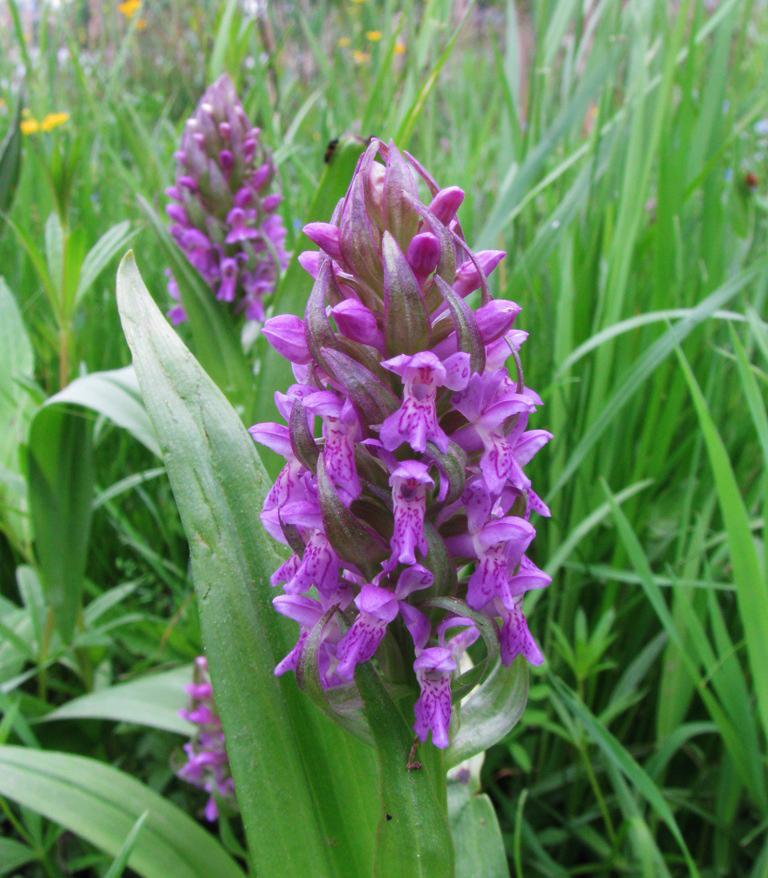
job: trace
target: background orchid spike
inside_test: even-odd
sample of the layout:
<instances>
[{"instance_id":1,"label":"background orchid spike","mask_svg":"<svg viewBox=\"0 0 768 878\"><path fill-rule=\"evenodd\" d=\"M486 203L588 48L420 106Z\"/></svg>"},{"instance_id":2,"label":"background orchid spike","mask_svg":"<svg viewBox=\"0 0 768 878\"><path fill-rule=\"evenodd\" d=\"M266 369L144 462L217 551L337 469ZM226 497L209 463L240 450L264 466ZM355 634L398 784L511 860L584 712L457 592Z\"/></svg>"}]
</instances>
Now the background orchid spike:
<instances>
[{"instance_id":1,"label":"background orchid spike","mask_svg":"<svg viewBox=\"0 0 768 878\"><path fill-rule=\"evenodd\" d=\"M191 118L187 121L180 148L176 153L178 168L175 184L165 192L173 200L165 209L172 222L171 233L189 261L215 293L217 299L232 304L235 312L244 314L247 320L264 321L264 298L274 291L280 273L289 263L284 247L286 234L280 215L275 212L282 195L271 191L276 169L260 138L260 130L251 126L229 76L223 74L204 94ZM177 303L168 314L175 324L187 320L176 281L168 269L170 295Z\"/></svg>"},{"instance_id":2,"label":"background orchid spike","mask_svg":"<svg viewBox=\"0 0 768 878\"><path fill-rule=\"evenodd\" d=\"M185 690L190 697L189 707L178 711L182 717L197 726L196 734L184 747L187 760L176 772L179 777L208 792L209 796L204 812L206 819L212 822L218 818L216 796L235 806L234 790L221 722L215 706L206 658L202 656L195 660L194 682L185 685Z\"/></svg>"},{"instance_id":3,"label":"background orchid spike","mask_svg":"<svg viewBox=\"0 0 768 878\"><path fill-rule=\"evenodd\" d=\"M521 607L522 594L551 580L525 555L536 533L529 514L550 515L522 468L552 435L543 430L527 430L528 420L542 400L525 386L517 352L527 335L512 327L520 308L512 302L491 300L487 278L505 254L498 251L473 252L467 245L456 214L464 195L457 187L441 189L417 161L391 143L374 141L360 158L348 191L328 223L312 222L304 231L320 249L319 259L303 259L316 277L304 317L275 317L265 323L265 338L292 363L296 383L275 398L287 426L263 423L250 429L254 439L283 455L287 461L265 503L261 517L269 533L294 551L271 578L286 594L274 598L277 610L300 623L298 645L276 668L277 675L293 669L304 686L309 672L321 682L328 705L342 704L340 688L347 687L346 716L352 708L355 666L375 656L385 684L410 687L417 736L447 748L456 700L470 688L458 669L462 653L481 637L487 654L473 670L472 682L483 682L501 660L507 666L519 656L536 665L543 661ZM467 298L479 289L479 304L475 308ZM511 378L505 363L511 359L517 373Z\"/></svg>"}]
</instances>

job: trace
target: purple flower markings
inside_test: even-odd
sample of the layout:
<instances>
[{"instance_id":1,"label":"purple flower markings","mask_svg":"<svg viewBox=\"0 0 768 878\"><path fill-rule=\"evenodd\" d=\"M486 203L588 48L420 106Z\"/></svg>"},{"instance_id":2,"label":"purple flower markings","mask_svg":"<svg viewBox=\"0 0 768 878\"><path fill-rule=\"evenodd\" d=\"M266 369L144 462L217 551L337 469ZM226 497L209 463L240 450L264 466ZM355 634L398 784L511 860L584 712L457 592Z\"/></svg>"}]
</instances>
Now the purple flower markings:
<instances>
[{"instance_id":1,"label":"purple flower markings","mask_svg":"<svg viewBox=\"0 0 768 878\"><path fill-rule=\"evenodd\" d=\"M275 173L275 167L260 141L260 130L251 126L230 79L225 73L205 92L192 117L187 121L180 148L176 155L178 169L175 184L165 192L172 200L165 210L172 222L171 234L192 265L215 293L218 300L233 304L235 312L244 314L247 320L264 321L264 297L274 291L279 273L287 266L288 259L284 248L286 233L280 216L275 211L281 200L280 194L269 192ZM175 279L168 270L169 294L177 302L168 315L175 324L187 320Z\"/></svg>"},{"instance_id":2,"label":"purple flower markings","mask_svg":"<svg viewBox=\"0 0 768 878\"><path fill-rule=\"evenodd\" d=\"M527 430L528 420L542 400L524 385L518 351L528 334L512 327L520 307L490 296L486 279L505 254L498 251L471 252L455 214L465 196L457 187L440 189L420 163L390 144L374 140L359 161L346 197L338 204L330 223L310 223L303 231L321 250L302 254L299 261L315 280L303 320L289 315L270 318L263 327L267 340L292 363L296 383L275 398L286 424L264 423L251 427L252 438L282 455L287 462L265 501L261 517L268 533L294 551L270 579L284 592L273 600L277 611L299 623L299 641L274 672L299 671L309 643L316 652L317 671L325 690L351 684L357 665L376 657L384 677L398 683L418 682L414 729L421 740L448 747L452 712L451 686L464 651L481 635L480 627L495 632L496 646L506 666L521 654L533 665L543 661L520 604L525 591L547 586L551 580L524 555L535 535L530 514L550 515L522 469L552 436L544 430ZM466 297L479 290L479 306L472 308ZM517 375L513 380L505 364L513 356ZM419 199L419 186L431 193L428 205Z\"/></svg>"},{"instance_id":3,"label":"purple flower markings","mask_svg":"<svg viewBox=\"0 0 768 878\"><path fill-rule=\"evenodd\" d=\"M177 772L179 777L208 792L209 796L204 813L207 820L214 821L219 817L214 792L221 798L234 802L234 790L221 722L216 710L205 657L198 657L195 662L195 681L183 687L190 697L189 708L178 711L182 717L197 726L195 736L183 746L188 760Z\"/></svg>"}]
</instances>

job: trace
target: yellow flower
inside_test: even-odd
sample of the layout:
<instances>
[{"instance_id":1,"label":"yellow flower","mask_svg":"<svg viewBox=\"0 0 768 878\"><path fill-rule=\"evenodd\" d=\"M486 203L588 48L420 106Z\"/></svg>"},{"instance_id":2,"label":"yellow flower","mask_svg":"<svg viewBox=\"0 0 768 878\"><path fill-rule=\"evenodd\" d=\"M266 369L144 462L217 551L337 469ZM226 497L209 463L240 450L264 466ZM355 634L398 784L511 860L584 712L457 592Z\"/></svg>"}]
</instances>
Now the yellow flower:
<instances>
[{"instance_id":1,"label":"yellow flower","mask_svg":"<svg viewBox=\"0 0 768 878\"><path fill-rule=\"evenodd\" d=\"M356 4L361 4L365 2L365 0L352 0L350 1Z\"/></svg>"},{"instance_id":2,"label":"yellow flower","mask_svg":"<svg viewBox=\"0 0 768 878\"><path fill-rule=\"evenodd\" d=\"M377 30L373 30L366 32L366 37L369 41L376 42L382 39L382 32Z\"/></svg>"},{"instance_id":3,"label":"yellow flower","mask_svg":"<svg viewBox=\"0 0 768 878\"><path fill-rule=\"evenodd\" d=\"M399 55L404 53L406 50L406 46L402 43L398 41L394 48L394 53Z\"/></svg>"},{"instance_id":4,"label":"yellow flower","mask_svg":"<svg viewBox=\"0 0 768 878\"><path fill-rule=\"evenodd\" d=\"M55 113L46 115L40 125L40 130L46 132L67 122L69 118L69 114L66 112Z\"/></svg>"},{"instance_id":5,"label":"yellow flower","mask_svg":"<svg viewBox=\"0 0 768 878\"><path fill-rule=\"evenodd\" d=\"M146 18L141 17L136 20L136 29L139 31L143 31L148 27L148 22Z\"/></svg>"},{"instance_id":6,"label":"yellow flower","mask_svg":"<svg viewBox=\"0 0 768 878\"><path fill-rule=\"evenodd\" d=\"M351 39L347 37L342 37L337 40L337 45L342 48L348 47L351 43Z\"/></svg>"},{"instance_id":7,"label":"yellow flower","mask_svg":"<svg viewBox=\"0 0 768 878\"><path fill-rule=\"evenodd\" d=\"M141 0L123 0L118 6L119 12L127 19L131 20L141 6Z\"/></svg>"},{"instance_id":8,"label":"yellow flower","mask_svg":"<svg viewBox=\"0 0 768 878\"><path fill-rule=\"evenodd\" d=\"M38 121L31 117L22 120L20 124L21 131L24 135L28 135L39 132L40 128Z\"/></svg>"},{"instance_id":9,"label":"yellow flower","mask_svg":"<svg viewBox=\"0 0 768 878\"><path fill-rule=\"evenodd\" d=\"M354 50L352 54L353 60L359 64L369 62L371 57L369 53L358 50Z\"/></svg>"}]
</instances>

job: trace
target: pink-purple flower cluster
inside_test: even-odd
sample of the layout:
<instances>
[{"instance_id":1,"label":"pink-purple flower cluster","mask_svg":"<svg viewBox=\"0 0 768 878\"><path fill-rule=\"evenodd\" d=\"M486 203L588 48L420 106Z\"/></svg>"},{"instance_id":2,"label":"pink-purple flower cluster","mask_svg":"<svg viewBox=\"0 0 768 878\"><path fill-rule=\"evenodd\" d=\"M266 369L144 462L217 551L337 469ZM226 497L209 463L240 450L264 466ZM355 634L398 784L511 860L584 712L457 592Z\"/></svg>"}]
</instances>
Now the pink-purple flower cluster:
<instances>
[{"instance_id":1,"label":"pink-purple flower cluster","mask_svg":"<svg viewBox=\"0 0 768 878\"><path fill-rule=\"evenodd\" d=\"M209 677L206 658L202 656L195 660L194 682L185 685L185 690L190 697L188 708L178 711L181 716L197 727L194 737L184 745L187 761L176 771L179 777L197 787L204 789L209 795L204 812L206 819L212 822L218 818L216 796L234 804L234 789L221 722L216 709Z\"/></svg>"},{"instance_id":2,"label":"pink-purple flower cluster","mask_svg":"<svg viewBox=\"0 0 768 878\"><path fill-rule=\"evenodd\" d=\"M279 274L287 265L285 246L286 233L280 215L275 212L281 200L281 194L270 191L275 175L275 166L261 142L259 129L252 127L230 79L225 73L204 94L191 118L187 121L180 148L176 153L178 168L175 184L165 192L172 200L165 210L172 222L171 234L188 260L220 300L231 304L235 313L243 313L247 320L264 321L264 297L274 291ZM168 313L174 324L187 320L176 280L168 270L170 296L178 303Z\"/></svg>"},{"instance_id":3,"label":"pink-purple flower cluster","mask_svg":"<svg viewBox=\"0 0 768 878\"><path fill-rule=\"evenodd\" d=\"M464 195L458 187L441 188L413 157L377 140L361 156L347 194L328 223L312 222L303 230L321 251L302 253L299 260L315 281L303 319L283 315L266 321L263 331L270 344L292 363L296 383L274 398L285 424L263 423L250 428L252 437L287 460L264 504L261 517L267 532L294 552L270 578L284 592L273 599L277 611L299 623L299 641L274 672L300 671L311 643L317 673L325 690L351 685L357 665L375 657L384 678L396 683L418 681L414 728L420 739L447 748L452 714L452 688L463 652L488 628L505 666L522 654L532 665L543 662L520 605L525 591L547 586L551 579L525 555L535 535L530 513L549 515L523 468L552 435L544 430L528 430L528 420L542 400L523 383L518 351L528 334L513 327L519 306L490 296L486 279L505 254L499 251L471 251L456 216ZM516 377L506 368L513 358Z\"/></svg>"}]
</instances>

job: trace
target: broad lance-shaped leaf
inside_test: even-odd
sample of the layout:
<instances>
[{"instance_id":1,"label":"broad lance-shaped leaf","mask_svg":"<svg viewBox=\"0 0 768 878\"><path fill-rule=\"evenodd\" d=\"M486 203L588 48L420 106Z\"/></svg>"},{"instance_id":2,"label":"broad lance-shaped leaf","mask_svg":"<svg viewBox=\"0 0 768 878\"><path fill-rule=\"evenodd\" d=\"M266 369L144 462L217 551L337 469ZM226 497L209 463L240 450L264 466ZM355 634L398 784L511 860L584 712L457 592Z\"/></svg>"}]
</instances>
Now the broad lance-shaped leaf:
<instances>
[{"instance_id":1,"label":"broad lance-shaped leaf","mask_svg":"<svg viewBox=\"0 0 768 878\"><path fill-rule=\"evenodd\" d=\"M40 751L22 747L2 746L0 750L0 795L32 810L63 826L113 856L117 855L138 818L145 812L149 812L128 859L129 867L145 878L245 878L242 870L213 836L177 807L126 773L95 760L53 751Z\"/></svg>"},{"instance_id":2,"label":"broad lance-shaped leaf","mask_svg":"<svg viewBox=\"0 0 768 878\"><path fill-rule=\"evenodd\" d=\"M449 821L456 854L456 878L510 878L504 843L496 813L488 796L473 789L469 783L458 781L448 781L448 805Z\"/></svg>"},{"instance_id":3,"label":"broad lance-shaped leaf","mask_svg":"<svg viewBox=\"0 0 768 878\"><path fill-rule=\"evenodd\" d=\"M63 411L71 411L71 405L82 406L108 418L118 426L125 429L151 452L159 457L160 451L150 419L141 396L133 367L129 366L121 369L90 373L74 380L61 391L47 401L46 406L57 406ZM71 417L82 417L82 415L72 413Z\"/></svg>"},{"instance_id":4,"label":"broad lance-shaped leaf","mask_svg":"<svg viewBox=\"0 0 768 878\"><path fill-rule=\"evenodd\" d=\"M454 852L446 817L445 784L445 765L441 751L430 744L420 745L417 758L422 764L417 767L409 760L415 739L413 733L385 688L372 664L358 665L355 676L378 754L381 783L381 810L377 834L373 876L377 878L451 878L454 874Z\"/></svg>"},{"instance_id":5,"label":"broad lance-shaped leaf","mask_svg":"<svg viewBox=\"0 0 768 878\"><path fill-rule=\"evenodd\" d=\"M72 641L80 605L87 558L92 510L94 477L92 455L92 430L90 421L81 413L73 413L62 406L46 404L34 416L30 430L27 462L29 503L35 540L35 549L47 602L52 611L56 627L65 643Z\"/></svg>"},{"instance_id":6,"label":"broad lance-shaped leaf","mask_svg":"<svg viewBox=\"0 0 768 878\"><path fill-rule=\"evenodd\" d=\"M526 705L528 689L528 665L521 655L508 668L499 663L489 677L468 698L461 708L461 724L457 733L453 735L447 756L447 763L449 768L459 764L493 745L503 738L518 722Z\"/></svg>"},{"instance_id":7,"label":"broad lance-shaped leaf","mask_svg":"<svg viewBox=\"0 0 768 878\"><path fill-rule=\"evenodd\" d=\"M272 606L269 575L279 562L254 510L261 507L268 483L252 442L233 409L191 355L149 297L130 253L118 273L118 304L140 384L157 435L188 539L206 654L224 730L250 852L260 878L287 878L299 875L340 878L370 875L376 806L375 771L372 751L337 728L299 691L291 677L274 678L273 668L296 643L294 625L277 617Z\"/></svg>"},{"instance_id":8,"label":"broad lance-shaped leaf","mask_svg":"<svg viewBox=\"0 0 768 878\"><path fill-rule=\"evenodd\" d=\"M382 240L382 252L384 276L384 291L385 337L387 341L387 356L393 356L400 354L413 354L426 349L429 338L430 326L420 286L413 272L394 237L385 229Z\"/></svg>"},{"instance_id":9,"label":"broad lance-shaped leaf","mask_svg":"<svg viewBox=\"0 0 768 878\"><path fill-rule=\"evenodd\" d=\"M196 728L179 715L179 710L187 705L188 697L184 690L184 685L193 681L193 665L187 665L167 672L149 675L136 680L100 689L70 701L43 717L43 722L84 718L97 718L129 723L161 729L190 737Z\"/></svg>"}]
</instances>

